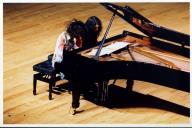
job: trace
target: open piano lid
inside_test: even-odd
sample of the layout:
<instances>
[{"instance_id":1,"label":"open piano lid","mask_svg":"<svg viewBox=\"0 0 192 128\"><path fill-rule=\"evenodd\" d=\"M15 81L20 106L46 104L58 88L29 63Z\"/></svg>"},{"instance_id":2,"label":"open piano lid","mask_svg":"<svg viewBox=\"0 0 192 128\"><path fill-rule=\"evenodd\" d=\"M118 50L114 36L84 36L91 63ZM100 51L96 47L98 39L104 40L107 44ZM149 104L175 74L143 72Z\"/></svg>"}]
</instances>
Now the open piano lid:
<instances>
[{"instance_id":1,"label":"open piano lid","mask_svg":"<svg viewBox=\"0 0 192 128\"><path fill-rule=\"evenodd\" d=\"M135 27L146 35L150 37L155 37L166 40L174 42L180 44L183 48L185 45L189 46L190 38L190 36L186 34L169 29L166 28L155 24L153 23L149 20L131 8L127 6L123 7L114 4L108 3L101 3L101 5L102 5L109 10L115 13L123 19Z\"/></svg>"}]
</instances>

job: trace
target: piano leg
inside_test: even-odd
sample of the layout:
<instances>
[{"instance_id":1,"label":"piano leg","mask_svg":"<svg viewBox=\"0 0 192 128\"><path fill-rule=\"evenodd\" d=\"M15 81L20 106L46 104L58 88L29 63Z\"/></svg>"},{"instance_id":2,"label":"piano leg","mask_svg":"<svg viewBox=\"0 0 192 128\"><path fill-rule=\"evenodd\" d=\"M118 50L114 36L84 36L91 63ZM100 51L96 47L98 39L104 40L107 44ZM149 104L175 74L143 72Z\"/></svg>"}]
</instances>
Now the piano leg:
<instances>
[{"instance_id":1,"label":"piano leg","mask_svg":"<svg viewBox=\"0 0 192 128\"><path fill-rule=\"evenodd\" d=\"M93 83L80 81L76 82L72 81L70 82L70 86L72 90L72 108L70 109L70 113L73 115L77 114L75 113L79 113L85 110L77 110L77 109L80 105L80 94L84 93L82 94L84 94L84 98L86 98L86 96L88 96L90 89L92 89L91 87Z\"/></svg>"},{"instance_id":2,"label":"piano leg","mask_svg":"<svg viewBox=\"0 0 192 128\"><path fill-rule=\"evenodd\" d=\"M75 110L79 107L80 103L80 84L77 82L69 82L71 83L72 91L72 109L70 109L70 113L73 115L75 115L77 111Z\"/></svg>"},{"instance_id":3,"label":"piano leg","mask_svg":"<svg viewBox=\"0 0 192 128\"><path fill-rule=\"evenodd\" d=\"M126 85L126 91L131 92L133 88L134 82L135 81L131 79L127 79L126 83L127 87Z\"/></svg>"}]
</instances>

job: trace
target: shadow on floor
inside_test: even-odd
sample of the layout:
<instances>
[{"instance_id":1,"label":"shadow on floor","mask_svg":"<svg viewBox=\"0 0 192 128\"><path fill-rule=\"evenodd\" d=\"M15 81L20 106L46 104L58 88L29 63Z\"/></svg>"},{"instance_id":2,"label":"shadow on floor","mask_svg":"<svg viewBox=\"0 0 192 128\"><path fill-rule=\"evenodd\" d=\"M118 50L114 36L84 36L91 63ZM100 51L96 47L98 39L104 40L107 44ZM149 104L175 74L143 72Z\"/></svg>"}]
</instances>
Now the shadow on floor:
<instances>
[{"instance_id":1,"label":"shadow on floor","mask_svg":"<svg viewBox=\"0 0 192 128\"><path fill-rule=\"evenodd\" d=\"M124 88L118 86L112 85L114 86L109 86L109 96L108 101L104 106L111 108L129 108L144 107L162 109L168 111L169 111L186 116L190 117L190 109L186 107L170 102L150 95L147 95L132 91L128 91ZM95 99L91 95L88 97L86 97L86 99L95 103Z\"/></svg>"},{"instance_id":2,"label":"shadow on floor","mask_svg":"<svg viewBox=\"0 0 192 128\"><path fill-rule=\"evenodd\" d=\"M190 117L190 109L186 107L170 102L150 95L147 95L132 91L128 91L124 88L114 85L113 86L109 86L109 96L108 101L106 104L102 104L106 107L111 108L128 108L145 107L161 109L168 111L169 111L186 116ZM59 94L63 93L64 92L69 92L70 88L70 87L68 83L60 85L59 85L54 88L53 91L54 93ZM90 91L85 97L85 99L90 101L96 104L98 104L95 99L96 95L96 91Z\"/></svg>"}]
</instances>

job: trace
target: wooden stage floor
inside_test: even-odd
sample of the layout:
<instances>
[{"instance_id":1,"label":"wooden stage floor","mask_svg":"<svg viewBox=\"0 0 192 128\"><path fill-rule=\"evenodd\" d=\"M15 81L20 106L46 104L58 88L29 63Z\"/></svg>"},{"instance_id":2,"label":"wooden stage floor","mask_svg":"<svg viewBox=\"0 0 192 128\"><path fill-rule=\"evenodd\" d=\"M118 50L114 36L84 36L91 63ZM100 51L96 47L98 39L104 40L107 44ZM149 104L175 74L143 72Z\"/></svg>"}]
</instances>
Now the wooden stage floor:
<instances>
[{"instance_id":1,"label":"wooden stage floor","mask_svg":"<svg viewBox=\"0 0 192 128\"><path fill-rule=\"evenodd\" d=\"M113 14L97 3L88 4L88 3L71 4L61 3L31 4L4 4L3 7L4 14L3 19L3 123L6 124L125 124L176 124L180 123L188 124L190 119L189 117L184 114L186 111L185 107L190 108L189 97L189 93L150 83L140 81L136 81L133 90L133 94L127 95L127 99L121 96L119 96L126 105L116 104L116 107L110 108L99 106L82 98L80 99L81 105L79 109L84 111L74 116L70 115L69 111L71 104L71 94L65 91L55 94L53 94L54 99L50 101L48 98L48 85L42 82L38 82L37 89L38 96L32 95L33 75L35 73L32 69L33 65L46 59L49 54L53 53L57 36L63 31L71 19L76 18L85 21L89 16L96 15L103 21L103 31L99 38L101 40L112 15ZM189 34L189 3L126 3L130 6L155 23L175 30ZM121 34L123 30L127 30L141 34L140 32L118 17L116 17L110 30L108 37ZM120 87L125 87L125 80L118 80L116 84ZM121 3L121 5L125 5L125 3Z\"/></svg>"}]
</instances>

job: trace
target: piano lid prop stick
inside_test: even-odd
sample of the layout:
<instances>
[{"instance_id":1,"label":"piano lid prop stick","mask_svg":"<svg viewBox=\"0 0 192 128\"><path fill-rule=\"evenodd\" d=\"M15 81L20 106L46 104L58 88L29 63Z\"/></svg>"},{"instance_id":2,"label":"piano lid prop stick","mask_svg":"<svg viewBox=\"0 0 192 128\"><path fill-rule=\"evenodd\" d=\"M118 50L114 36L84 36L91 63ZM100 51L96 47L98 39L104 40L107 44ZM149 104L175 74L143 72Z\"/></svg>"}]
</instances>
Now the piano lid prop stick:
<instances>
[{"instance_id":1,"label":"piano lid prop stick","mask_svg":"<svg viewBox=\"0 0 192 128\"><path fill-rule=\"evenodd\" d=\"M103 46L104 43L106 39L108 33L113 21L115 16L115 12L114 12L110 20L110 22L108 26L104 36L100 45L99 46L99 47L94 57L93 58L93 59L98 60L99 59L99 55Z\"/></svg>"}]
</instances>

